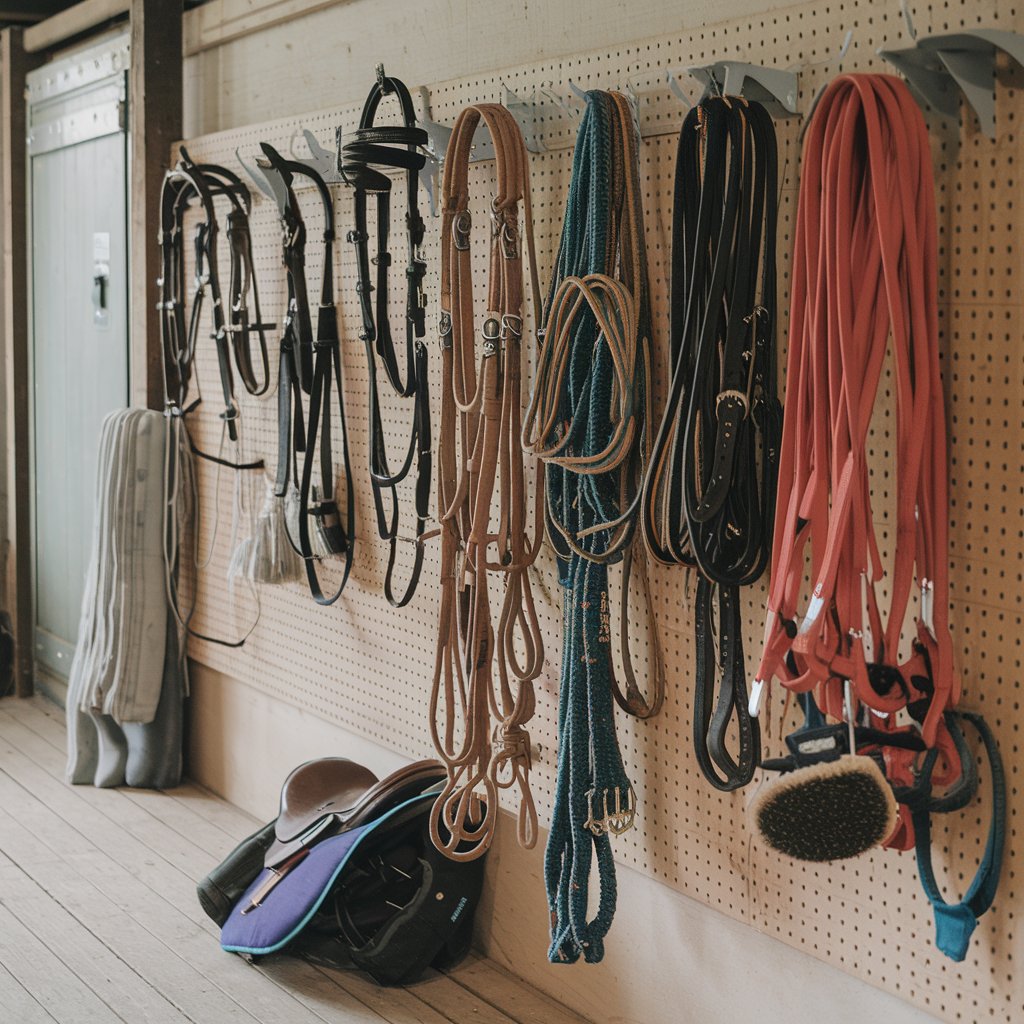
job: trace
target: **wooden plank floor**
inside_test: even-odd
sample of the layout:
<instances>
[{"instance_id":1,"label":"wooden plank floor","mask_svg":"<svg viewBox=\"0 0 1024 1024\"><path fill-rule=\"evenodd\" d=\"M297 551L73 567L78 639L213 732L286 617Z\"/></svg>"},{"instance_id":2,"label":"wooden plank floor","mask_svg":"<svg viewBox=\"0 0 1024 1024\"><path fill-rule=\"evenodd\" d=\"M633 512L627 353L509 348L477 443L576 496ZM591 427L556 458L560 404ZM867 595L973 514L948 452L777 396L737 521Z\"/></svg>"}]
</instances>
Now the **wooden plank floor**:
<instances>
[{"instance_id":1,"label":"wooden plank floor","mask_svg":"<svg viewBox=\"0 0 1024 1024\"><path fill-rule=\"evenodd\" d=\"M381 989L360 973L321 968L286 957L268 957L255 966L219 950L217 928L198 907L193 885L257 825L253 818L191 783L169 792L68 786L64 782L64 728L61 710L42 699L0 699L0 1021L18 1024L173 1024L253 1024L579 1024L580 1018L485 959L473 956L449 974L434 974L405 989Z\"/></svg>"}]
</instances>

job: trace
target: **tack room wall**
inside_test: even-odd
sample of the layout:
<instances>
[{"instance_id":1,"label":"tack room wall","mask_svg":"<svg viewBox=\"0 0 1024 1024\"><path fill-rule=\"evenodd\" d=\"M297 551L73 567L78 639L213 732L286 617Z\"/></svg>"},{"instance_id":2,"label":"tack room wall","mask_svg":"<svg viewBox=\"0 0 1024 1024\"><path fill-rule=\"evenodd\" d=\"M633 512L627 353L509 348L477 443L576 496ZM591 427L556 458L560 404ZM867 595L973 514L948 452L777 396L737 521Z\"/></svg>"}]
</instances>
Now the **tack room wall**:
<instances>
[{"instance_id":1,"label":"tack room wall","mask_svg":"<svg viewBox=\"0 0 1024 1024\"><path fill-rule=\"evenodd\" d=\"M852 1021L873 1013L885 1021L1019 1019L1021 982L1015 980L1012 883L980 931L969 963L957 968L930 949L930 916L917 887L912 858L887 855L822 873L778 867L752 847L742 825L745 794L723 797L709 791L696 774L689 749L688 699L691 625L683 573L661 570L656 584L659 626L671 666L667 715L642 729L623 728L628 757L648 794L639 831L619 841L620 905L602 966L548 967L540 850L520 852L506 827L491 863L489 903L480 939L491 955L599 1022L728 1021L756 1015L764 1021ZM526 95L543 84L568 94L568 81L603 87L634 85L645 97L644 177L656 314L664 314L668 210L675 137L682 114L664 89L664 70L723 56L801 68L801 110L819 84L841 70L881 69L875 49L907 41L898 4L856 0L769 10L764 0L695 4L683 13L666 4L564 3L339 3L241 35L244 17L303 7L303 3L215 2L189 15L186 107L190 150L196 158L231 162L236 146L250 152L260 137L283 146L301 123L329 142L334 124L352 125L379 60L411 86L429 86L434 117L450 124L462 104L497 98L504 84ZM405 613L393 613L380 596L382 548L369 537L367 487L358 494L365 558L339 607L318 611L298 587L267 594L254 642L238 655L195 645L192 771L202 781L257 813L271 815L280 779L298 760L323 753L348 753L386 771L398 755L427 754L426 697L433 658L431 619L436 562L428 561L419 596ZM954 433L954 586L960 623L982 608L994 628L983 637L960 631L969 704L986 695L1008 713L996 722L1008 758L1016 757L1012 672L1019 661L1020 543L1006 503L970 504L988 431L1020 431L1021 296L1015 292L1013 184L995 190L987 183L1018 158L1014 111L1020 83L1006 74L1000 79L999 138L990 144L971 123L933 131L942 236L944 350ZM568 176L570 127L552 128L551 148L531 161L543 275L548 273ZM553 767L551 736L558 651L557 597L545 613L552 660L539 695L537 778L543 820ZM1024 30L1024 20L1013 8L953 0L916 12L922 33L976 24ZM262 204L252 218L261 286L268 309L281 298L274 212ZM353 344L343 345L356 475L365 468L365 369ZM208 569L203 623L232 633L248 610L212 578L228 561L223 547ZM797 123L779 124L784 173L780 268L788 267L788 236L798 178ZM355 342L349 251L338 261L345 338ZM949 836L949 860L974 861L982 814L963 835ZM273 413L250 410L259 454L273 454ZM999 452L985 464L1012 484L1013 459ZM756 637L760 597L748 607L747 632ZM848 29L854 41L842 66L835 59ZM988 401L1000 407L978 418L969 407ZM338 195L339 221L346 224L348 198ZM222 510L231 498L221 482Z\"/></svg>"}]
</instances>

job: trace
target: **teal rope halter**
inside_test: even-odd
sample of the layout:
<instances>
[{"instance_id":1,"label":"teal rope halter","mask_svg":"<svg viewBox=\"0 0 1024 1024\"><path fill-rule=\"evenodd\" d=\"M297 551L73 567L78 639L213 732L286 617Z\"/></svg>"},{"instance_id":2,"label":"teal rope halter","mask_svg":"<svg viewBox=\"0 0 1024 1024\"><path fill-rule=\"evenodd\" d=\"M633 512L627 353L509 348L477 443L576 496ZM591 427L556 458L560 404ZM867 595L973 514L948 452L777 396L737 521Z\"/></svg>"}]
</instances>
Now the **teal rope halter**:
<instances>
[{"instance_id":1,"label":"teal rope halter","mask_svg":"<svg viewBox=\"0 0 1024 1024\"><path fill-rule=\"evenodd\" d=\"M563 588L563 651L560 680L558 769L552 825L545 857L545 878L552 923L551 962L600 961L616 904L616 877L609 837L633 826L635 797L620 754L615 730L607 565L623 559L633 541L648 368L649 309L639 189L625 187L624 176L637 177L635 127L619 99L608 93L590 90L578 135L561 241L546 309L542 351L523 442L546 461L546 519L548 536L556 552ZM589 879L596 858L600 893L596 917L587 920ZM618 275L634 279L625 285L613 279ZM619 253L632 240L634 251Z\"/></svg>"}]
</instances>

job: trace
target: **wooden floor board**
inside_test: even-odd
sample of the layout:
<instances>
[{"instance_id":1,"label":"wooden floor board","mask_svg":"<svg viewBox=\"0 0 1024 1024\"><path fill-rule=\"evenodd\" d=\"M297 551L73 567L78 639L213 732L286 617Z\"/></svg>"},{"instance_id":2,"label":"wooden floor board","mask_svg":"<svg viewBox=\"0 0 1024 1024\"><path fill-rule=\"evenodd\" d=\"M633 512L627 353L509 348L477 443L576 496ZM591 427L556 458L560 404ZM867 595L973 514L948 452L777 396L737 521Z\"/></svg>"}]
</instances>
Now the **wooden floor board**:
<instances>
[{"instance_id":1,"label":"wooden floor board","mask_svg":"<svg viewBox=\"0 0 1024 1024\"><path fill-rule=\"evenodd\" d=\"M20 1024L55 1024L55 1019L7 969L0 963L0 1019L7 1021L14 1021Z\"/></svg>"},{"instance_id":2,"label":"wooden floor board","mask_svg":"<svg viewBox=\"0 0 1024 1024\"><path fill-rule=\"evenodd\" d=\"M256 966L219 951L217 926L204 915L195 897L195 882L262 823L191 782L166 792L69 786L64 783L65 740L62 710L43 700L0 699L0 1020L29 1024L174 1024L417 1024L586 1024L578 1016L486 960L473 955L451 973L432 973L406 989L382 989L361 973L320 967L288 956L265 957Z\"/></svg>"}]
</instances>

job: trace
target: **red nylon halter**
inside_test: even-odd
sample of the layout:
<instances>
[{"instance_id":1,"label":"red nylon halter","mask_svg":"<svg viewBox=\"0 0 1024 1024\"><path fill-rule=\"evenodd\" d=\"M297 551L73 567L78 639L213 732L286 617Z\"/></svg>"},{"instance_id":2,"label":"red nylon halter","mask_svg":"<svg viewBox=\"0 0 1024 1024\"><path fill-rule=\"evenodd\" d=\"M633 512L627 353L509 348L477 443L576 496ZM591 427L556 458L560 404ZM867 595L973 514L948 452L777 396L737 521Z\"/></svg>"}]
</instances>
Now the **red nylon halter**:
<instances>
[{"instance_id":1,"label":"red nylon halter","mask_svg":"<svg viewBox=\"0 0 1024 1024\"><path fill-rule=\"evenodd\" d=\"M886 715L928 695L911 680L931 677L935 686L921 730L926 743L933 746L943 711L959 699L959 687L948 626L948 493L945 421L938 352L936 215L929 143L922 115L903 82L887 75L843 75L832 82L820 99L805 140L793 263L786 402L764 650L753 691L752 706L773 677L795 692L816 689L821 708L841 719L843 680L851 679L857 700ZM895 476L885 488L896 495L892 559L883 566L869 480L869 428L890 341L894 372ZM883 695L870 685L868 663L898 667L910 693L895 687ZM919 595L914 652L900 664L899 641L916 580ZM875 587L888 576L889 608L883 610ZM804 596L808 544L813 591ZM791 652L797 672L785 663Z\"/></svg>"}]
</instances>

